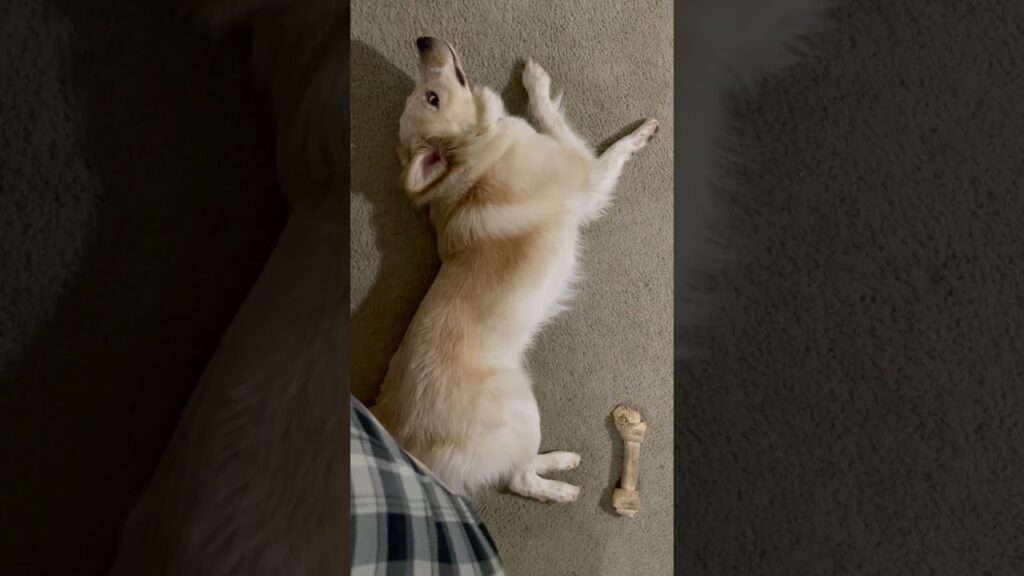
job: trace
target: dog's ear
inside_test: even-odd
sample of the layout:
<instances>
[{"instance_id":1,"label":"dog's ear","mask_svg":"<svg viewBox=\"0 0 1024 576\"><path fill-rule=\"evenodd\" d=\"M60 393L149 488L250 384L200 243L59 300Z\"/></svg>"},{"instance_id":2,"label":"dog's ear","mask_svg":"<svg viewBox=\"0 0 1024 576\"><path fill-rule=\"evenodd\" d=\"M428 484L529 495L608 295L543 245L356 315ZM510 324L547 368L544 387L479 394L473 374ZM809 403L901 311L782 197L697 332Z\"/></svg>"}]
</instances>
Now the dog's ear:
<instances>
[{"instance_id":1,"label":"dog's ear","mask_svg":"<svg viewBox=\"0 0 1024 576\"><path fill-rule=\"evenodd\" d=\"M405 172L403 176L403 182L406 193L415 198L421 197L447 173L451 166L451 161L443 145L436 140L430 140L423 143L414 150L405 168Z\"/></svg>"},{"instance_id":2,"label":"dog's ear","mask_svg":"<svg viewBox=\"0 0 1024 576\"><path fill-rule=\"evenodd\" d=\"M409 161L409 153L405 146L400 143L396 145L395 151L400 163L403 168L408 165Z\"/></svg>"}]
</instances>

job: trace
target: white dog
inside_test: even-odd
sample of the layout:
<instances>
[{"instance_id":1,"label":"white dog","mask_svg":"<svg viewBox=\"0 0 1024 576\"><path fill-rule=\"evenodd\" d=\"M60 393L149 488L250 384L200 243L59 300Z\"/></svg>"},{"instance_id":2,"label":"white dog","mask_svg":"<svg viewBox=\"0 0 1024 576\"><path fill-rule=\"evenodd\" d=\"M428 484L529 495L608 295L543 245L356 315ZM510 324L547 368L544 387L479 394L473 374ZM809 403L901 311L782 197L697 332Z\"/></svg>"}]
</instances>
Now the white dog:
<instances>
[{"instance_id":1,"label":"white dog","mask_svg":"<svg viewBox=\"0 0 1024 576\"><path fill-rule=\"evenodd\" d=\"M522 77L540 133L523 119L507 116L500 98L488 88L471 88L456 52L445 40L418 38L421 77L400 119L400 147L405 191L417 206L428 206L437 234L442 267L392 359L373 412L399 442L455 492L466 495L504 483L515 493L542 501L571 502L578 497L579 487L540 477L549 472L575 469L581 458L570 451L538 454L541 437L539 412L523 362L524 354L541 327L560 310L574 281L580 228L598 218L612 199L614 188L628 159L647 144L659 126L651 119L598 156L571 128L550 96L550 77L536 62L528 61Z\"/></svg>"}]
</instances>

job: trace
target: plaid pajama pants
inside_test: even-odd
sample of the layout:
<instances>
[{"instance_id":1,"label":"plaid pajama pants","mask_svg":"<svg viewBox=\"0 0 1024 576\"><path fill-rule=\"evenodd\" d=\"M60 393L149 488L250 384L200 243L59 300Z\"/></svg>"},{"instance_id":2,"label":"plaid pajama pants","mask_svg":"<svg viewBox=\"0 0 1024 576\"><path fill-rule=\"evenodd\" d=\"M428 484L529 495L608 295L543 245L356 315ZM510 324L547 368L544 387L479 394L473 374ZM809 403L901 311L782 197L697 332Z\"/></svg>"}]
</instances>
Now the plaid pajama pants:
<instances>
[{"instance_id":1,"label":"plaid pajama pants","mask_svg":"<svg viewBox=\"0 0 1024 576\"><path fill-rule=\"evenodd\" d=\"M495 544L475 509L469 501L452 493L402 450L362 404L354 396L351 400L351 420L350 439L352 576L454 576L503 575L504 571Z\"/></svg>"}]
</instances>

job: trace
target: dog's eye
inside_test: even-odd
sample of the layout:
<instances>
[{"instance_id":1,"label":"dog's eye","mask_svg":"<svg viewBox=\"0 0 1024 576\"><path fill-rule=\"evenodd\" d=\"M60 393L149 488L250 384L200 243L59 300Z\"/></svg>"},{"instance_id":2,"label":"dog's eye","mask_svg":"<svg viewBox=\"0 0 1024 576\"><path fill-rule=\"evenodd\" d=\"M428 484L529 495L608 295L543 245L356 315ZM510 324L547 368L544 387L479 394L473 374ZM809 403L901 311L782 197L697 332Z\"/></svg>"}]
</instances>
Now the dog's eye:
<instances>
[{"instance_id":1,"label":"dog's eye","mask_svg":"<svg viewBox=\"0 0 1024 576\"><path fill-rule=\"evenodd\" d=\"M427 91L427 100L430 105L436 108L439 108L440 101L438 95L432 91Z\"/></svg>"}]
</instances>

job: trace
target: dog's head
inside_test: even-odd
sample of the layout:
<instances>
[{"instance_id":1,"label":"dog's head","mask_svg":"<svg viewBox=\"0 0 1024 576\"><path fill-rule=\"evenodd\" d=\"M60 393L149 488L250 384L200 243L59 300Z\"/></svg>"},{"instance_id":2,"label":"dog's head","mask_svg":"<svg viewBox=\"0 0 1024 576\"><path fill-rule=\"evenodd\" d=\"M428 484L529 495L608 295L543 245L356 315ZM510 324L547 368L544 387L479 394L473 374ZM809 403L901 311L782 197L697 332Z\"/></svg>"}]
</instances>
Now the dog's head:
<instances>
[{"instance_id":1,"label":"dog's head","mask_svg":"<svg viewBox=\"0 0 1024 576\"><path fill-rule=\"evenodd\" d=\"M407 100L400 120L398 153L404 169L403 182L407 193L414 196L423 192L441 179L450 168L450 161L444 153L442 142L466 133L477 126L477 104L458 55L447 41L431 37L420 37L415 41L419 54L420 80Z\"/></svg>"}]
</instances>

